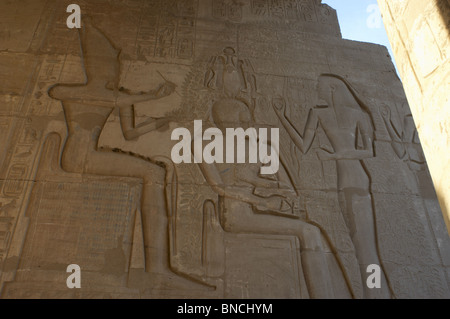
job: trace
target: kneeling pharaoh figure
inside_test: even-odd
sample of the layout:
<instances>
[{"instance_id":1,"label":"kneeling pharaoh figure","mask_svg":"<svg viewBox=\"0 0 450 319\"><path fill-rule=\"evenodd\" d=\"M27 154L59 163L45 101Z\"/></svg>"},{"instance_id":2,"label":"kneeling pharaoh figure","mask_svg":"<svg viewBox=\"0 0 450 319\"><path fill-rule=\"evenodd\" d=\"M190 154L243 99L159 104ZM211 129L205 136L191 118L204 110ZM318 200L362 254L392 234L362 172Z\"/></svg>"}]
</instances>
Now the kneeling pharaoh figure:
<instances>
[{"instance_id":1,"label":"kneeling pharaoh figure","mask_svg":"<svg viewBox=\"0 0 450 319\"><path fill-rule=\"evenodd\" d=\"M68 128L68 136L64 146L62 157L62 166L65 172L143 178L141 205L145 254L145 271L152 275L136 280L142 285L150 285L154 287L164 287L168 283L175 288L189 288L192 282L175 274L170 270L168 254L168 222L165 210L152 209L156 198L162 191L157 186L155 180L164 180L165 172L157 158L143 159L118 152L104 151L98 149L99 136L108 118L115 108L118 108L121 126L125 139L131 140L166 125L169 120L161 118L151 118L136 126L134 122L134 103L163 98L174 92L175 85L167 81L154 91L134 93L119 87L120 68L119 51L103 33L91 24L90 19L84 18L85 24L80 32L83 62L87 78L86 84L56 84L48 91L51 97L61 101Z\"/></svg>"}]
</instances>

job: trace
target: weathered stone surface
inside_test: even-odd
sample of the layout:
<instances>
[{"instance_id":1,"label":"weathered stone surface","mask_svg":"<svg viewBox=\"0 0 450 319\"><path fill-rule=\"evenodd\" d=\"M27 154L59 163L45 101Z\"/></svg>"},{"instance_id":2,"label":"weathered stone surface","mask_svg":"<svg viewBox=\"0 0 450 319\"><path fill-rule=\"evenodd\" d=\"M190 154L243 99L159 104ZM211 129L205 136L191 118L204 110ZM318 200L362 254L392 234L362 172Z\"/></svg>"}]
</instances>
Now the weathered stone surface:
<instances>
[{"instance_id":1,"label":"weathered stone surface","mask_svg":"<svg viewBox=\"0 0 450 319\"><path fill-rule=\"evenodd\" d=\"M378 0L383 18L399 69L411 109L421 140L438 197L448 229L450 229L450 138L449 134L450 120L450 104L449 100L450 82L450 60L449 56L450 40L450 3L446 0L433 0L424 2L419 0L405 1Z\"/></svg>"},{"instance_id":2,"label":"weathered stone surface","mask_svg":"<svg viewBox=\"0 0 450 319\"><path fill-rule=\"evenodd\" d=\"M82 11L81 30L66 27L68 1L54 0L21 4L22 10L5 27L0 55L0 151L0 220L1 298L449 298L448 276L450 245L436 197L402 87L385 47L341 39L335 10L317 0L252 1L210 0L180 0L78 1ZM202 120L203 130L253 127L279 129L279 170L269 175L261 174L262 163L174 163L171 150L179 141L170 139L174 130L181 127L195 137L195 120ZM82 288L68 289L66 267L74 263L81 267ZM368 265L379 264L381 289L369 289L366 283ZM0 12L15 12L17 4L0 3ZM273 135L267 146L276 144Z\"/></svg>"}]
</instances>

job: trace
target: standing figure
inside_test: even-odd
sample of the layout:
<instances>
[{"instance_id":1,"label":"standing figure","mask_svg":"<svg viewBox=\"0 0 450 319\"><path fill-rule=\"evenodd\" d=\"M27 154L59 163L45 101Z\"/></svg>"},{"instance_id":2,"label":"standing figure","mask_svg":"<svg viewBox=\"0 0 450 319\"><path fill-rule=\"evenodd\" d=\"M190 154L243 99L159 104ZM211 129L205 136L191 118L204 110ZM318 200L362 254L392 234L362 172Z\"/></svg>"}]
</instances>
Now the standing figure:
<instances>
[{"instance_id":1,"label":"standing figure","mask_svg":"<svg viewBox=\"0 0 450 319\"><path fill-rule=\"evenodd\" d=\"M101 31L92 25L88 18L84 18L85 25L80 32L83 61L87 79L85 84L57 84L49 90L49 94L53 99L61 100L68 128L68 136L64 146L62 157L62 167L66 172L114 176L134 177L143 179L141 206L145 252L145 271L151 274L149 283L153 287L166 286L169 281L173 287L189 287L189 280L176 276L169 268L168 241L168 229L164 193L160 185L165 178L165 170L157 163L157 159L144 160L140 158L115 152L98 150L99 136L108 118L115 108L119 109L120 121L124 136L128 141L167 124L168 120L150 118L143 123L136 126L134 122L134 103L163 98L174 92L175 84L168 82L161 85L157 90L135 94L119 87L119 52Z\"/></svg>"},{"instance_id":2,"label":"standing figure","mask_svg":"<svg viewBox=\"0 0 450 319\"><path fill-rule=\"evenodd\" d=\"M273 99L274 110L296 146L304 153L309 151L313 142L319 125L322 127L334 150L321 149L318 153L320 160L336 160L338 190L341 209L355 247L366 298L391 298L391 290L379 257L376 233L376 224L371 193L370 177L363 160L374 157L374 148L373 144L374 132L374 124L368 107L362 102L348 82L339 76L331 74L324 74L319 77L317 89L319 99L326 102L326 106L319 106L310 110L303 134L299 133L287 117L285 113L286 106L284 99ZM381 276L381 289L371 289L366 286L367 266L377 263L383 270Z\"/></svg>"}]
</instances>

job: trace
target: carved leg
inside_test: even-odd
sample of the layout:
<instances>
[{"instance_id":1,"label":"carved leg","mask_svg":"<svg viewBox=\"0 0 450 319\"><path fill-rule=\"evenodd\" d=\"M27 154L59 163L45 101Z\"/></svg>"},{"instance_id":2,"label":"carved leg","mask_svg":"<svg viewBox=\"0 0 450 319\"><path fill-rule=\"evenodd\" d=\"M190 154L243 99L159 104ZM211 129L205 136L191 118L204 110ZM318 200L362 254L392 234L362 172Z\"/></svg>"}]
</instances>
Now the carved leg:
<instances>
[{"instance_id":1,"label":"carved leg","mask_svg":"<svg viewBox=\"0 0 450 319\"><path fill-rule=\"evenodd\" d=\"M357 190L347 189L341 192L341 203L345 218L350 231L351 237L354 244L358 261L360 268L365 298L377 299L382 298L391 298L390 288L378 253L377 240L375 230L375 221L373 211L371 195L363 190ZM368 275L367 268L370 264L375 264L381 267L381 288L377 288L369 289L366 283Z\"/></svg>"},{"instance_id":2,"label":"carved leg","mask_svg":"<svg viewBox=\"0 0 450 319\"><path fill-rule=\"evenodd\" d=\"M312 298L333 298L334 295L332 283L325 252L322 243L322 235L320 229L315 226L298 219L285 218L277 216L258 214L253 213L250 204L246 207L242 205L242 209L227 209L226 212L222 212L222 219L223 227L227 232L242 233L272 234L275 235L289 235L296 236L300 242L302 265L309 292Z\"/></svg>"},{"instance_id":3,"label":"carved leg","mask_svg":"<svg viewBox=\"0 0 450 319\"><path fill-rule=\"evenodd\" d=\"M310 295L312 298L325 299L330 299L334 297L333 287L326 257L322 243L320 229L311 225L304 225L298 235L299 239L300 239L302 263L305 274L305 278L308 286Z\"/></svg>"},{"instance_id":4,"label":"carved leg","mask_svg":"<svg viewBox=\"0 0 450 319\"><path fill-rule=\"evenodd\" d=\"M125 154L121 153L106 151L91 151L88 155L84 171L86 173L100 175L133 177L142 178L143 182L142 187L141 207L143 235L144 239L145 271L139 280L131 280L134 282L140 281L141 288L163 289L170 288L183 290L188 290L193 288L202 289L211 289L203 284L194 282L171 271L169 260L168 207L165 194L166 188L166 172L164 168L145 160Z\"/></svg>"},{"instance_id":5,"label":"carved leg","mask_svg":"<svg viewBox=\"0 0 450 319\"><path fill-rule=\"evenodd\" d=\"M202 264L205 270L206 276L218 277L223 274L225 266L225 255L224 232L218 219L218 213L213 202L208 200L203 204L203 223L202 246Z\"/></svg>"}]
</instances>

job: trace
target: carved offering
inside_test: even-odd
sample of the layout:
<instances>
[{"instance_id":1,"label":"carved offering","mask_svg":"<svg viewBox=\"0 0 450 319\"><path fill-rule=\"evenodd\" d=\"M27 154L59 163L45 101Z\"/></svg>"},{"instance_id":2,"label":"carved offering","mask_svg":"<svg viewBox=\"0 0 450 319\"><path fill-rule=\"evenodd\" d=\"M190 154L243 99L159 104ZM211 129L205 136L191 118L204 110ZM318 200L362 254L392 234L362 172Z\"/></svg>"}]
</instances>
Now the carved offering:
<instances>
[{"instance_id":1,"label":"carved offering","mask_svg":"<svg viewBox=\"0 0 450 319\"><path fill-rule=\"evenodd\" d=\"M401 86L383 47L341 39L335 10L317 0L247 1L222 0L82 1L78 3L82 13L79 27L68 28L66 8L59 1L46 1L46 10L28 15L29 23L16 41L7 40L5 50L0 50L0 67L8 85L0 91L0 158L2 179L0 185L0 298L384 298L449 298L450 244L414 123Z\"/></svg>"}]
</instances>

